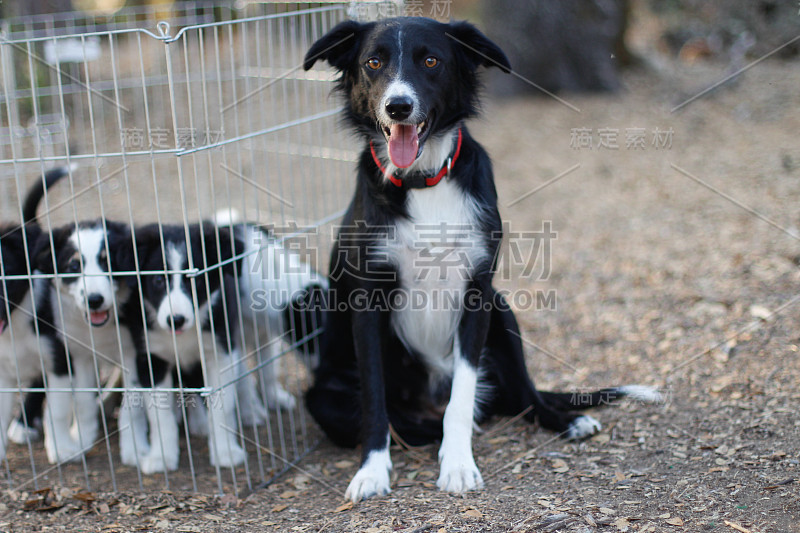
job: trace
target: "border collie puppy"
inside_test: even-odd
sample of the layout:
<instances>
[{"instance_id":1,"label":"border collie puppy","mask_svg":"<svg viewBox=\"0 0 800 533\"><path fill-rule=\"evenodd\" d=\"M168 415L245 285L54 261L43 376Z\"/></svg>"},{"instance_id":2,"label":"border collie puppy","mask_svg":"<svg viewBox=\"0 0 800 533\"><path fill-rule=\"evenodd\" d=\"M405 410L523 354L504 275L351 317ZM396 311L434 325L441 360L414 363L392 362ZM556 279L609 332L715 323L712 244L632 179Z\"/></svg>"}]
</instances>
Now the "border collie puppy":
<instances>
[{"instance_id":1,"label":"border collie puppy","mask_svg":"<svg viewBox=\"0 0 800 533\"><path fill-rule=\"evenodd\" d=\"M179 435L175 396L169 389L174 387L173 369L183 373L193 373L202 364L206 385L214 391L207 400L210 418L209 444L211 465L231 468L246 461L246 453L237 441L235 409L236 392L232 384L238 375L241 358L237 337L238 298L236 293L233 261L220 267L220 263L233 258L234 245L227 234L211 223L205 222L188 227L148 225L134 230L140 271L146 272L132 281L139 298L131 298L125 310L135 347L135 362L125 365L136 370L133 386L148 389L141 402L132 396L135 392L126 392L119 420L121 461L128 465L137 465L146 474L178 469L179 460ZM196 278L195 289L186 270L191 267L209 270Z\"/></svg>"},{"instance_id":2,"label":"border collie puppy","mask_svg":"<svg viewBox=\"0 0 800 533\"><path fill-rule=\"evenodd\" d=\"M230 230L232 238L240 243L243 249L237 277L242 321L241 328L248 357L257 353L257 363L262 366L259 372L261 384L268 407L291 409L295 408L295 399L279 382L282 347L287 344L295 347L301 358L311 369L315 368L319 358L316 334L322 323L328 282L309 265L301 261L299 254L282 246L269 232L254 224L238 222L239 216L235 210L224 210L215 215L215 224L224 230ZM266 360L261 354L265 350Z\"/></svg>"},{"instance_id":3,"label":"border collie puppy","mask_svg":"<svg viewBox=\"0 0 800 533\"><path fill-rule=\"evenodd\" d=\"M133 343L124 322L123 308L132 291L114 274L132 270L133 243L128 225L101 219L70 224L53 230L49 236L45 235L37 242L35 264L40 272L53 275L49 280L37 280L35 292L38 329L58 364L47 374L46 387L48 391L44 411L45 447L49 461L53 463L76 460L96 442L99 431L97 392L85 389L99 389L98 377L102 369L123 364L123 354L133 349Z\"/></svg>"},{"instance_id":4,"label":"border collie puppy","mask_svg":"<svg viewBox=\"0 0 800 533\"><path fill-rule=\"evenodd\" d=\"M0 282L0 388L33 387L43 386L42 373L64 365L63 356L43 348L36 331L33 280L7 280L3 278ZM50 170L28 191L23 206L23 224L5 224L0 227L0 275L7 276L31 275L35 267L35 248L42 235L42 230L36 220L38 206L44 196L46 188L67 175L76 167L63 166ZM4 434L8 428L9 437L14 441L23 443L38 438L38 433L33 427L33 415L29 420L31 430L16 421L12 424L10 419L15 401L15 393L5 392L0 394L0 458L5 458L6 444ZM38 397L43 395L26 395L26 404L29 397ZM27 408L33 414L36 409Z\"/></svg>"},{"instance_id":5,"label":"border collie puppy","mask_svg":"<svg viewBox=\"0 0 800 533\"><path fill-rule=\"evenodd\" d=\"M515 415L527 410L526 418L573 440L588 437L600 429L599 422L574 410L596 406L629 393L654 400L657 393L645 387L614 388L583 395L574 403L571 394L538 392L527 374L517 321L509 307L492 287L492 277L502 230L490 158L469 133L464 121L476 113L478 89L477 69L482 66L511 71L505 53L473 26L464 22L442 23L422 18L394 18L371 23L343 22L313 44L305 56L304 69L309 69L319 60L325 60L340 72L337 89L345 98L345 119L363 138L363 149L358 163L356 189L332 253L330 305L315 382L305 398L312 415L336 444L362 447L362 463L345 494L353 501L390 491L390 426L412 446L441 439L439 489L459 493L482 486L483 481L472 454L473 424L493 415Z\"/></svg>"}]
</instances>

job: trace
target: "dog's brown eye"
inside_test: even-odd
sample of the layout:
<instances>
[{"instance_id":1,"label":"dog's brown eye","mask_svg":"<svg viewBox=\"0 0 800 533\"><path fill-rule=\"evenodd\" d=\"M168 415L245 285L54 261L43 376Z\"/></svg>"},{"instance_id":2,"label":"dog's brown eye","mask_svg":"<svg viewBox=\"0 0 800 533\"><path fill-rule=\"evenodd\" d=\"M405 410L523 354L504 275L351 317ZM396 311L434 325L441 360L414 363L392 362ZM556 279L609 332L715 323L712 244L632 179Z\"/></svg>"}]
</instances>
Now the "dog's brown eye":
<instances>
[{"instance_id":1,"label":"dog's brown eye","mask_svg":"<svg viewBox=\"0 0 800 533\"><path fill-rule=\"evenodd\" d=\"M438 65L439 61L438 59L432 56L430 56L425 59L425 66L429 68L432 68Z\"/></svg>"},{"instance_id":2,"label":"dog's brown eye","mask_svg":"<svg viewBox=\"0 0 800 533\"><path fill-rule=\"evenodd\" d=\"M369 68L373 70L377 70L381 68L382 64L381 60L373 57L368 60L366 64Z\"/></svg>"}]
</instances>

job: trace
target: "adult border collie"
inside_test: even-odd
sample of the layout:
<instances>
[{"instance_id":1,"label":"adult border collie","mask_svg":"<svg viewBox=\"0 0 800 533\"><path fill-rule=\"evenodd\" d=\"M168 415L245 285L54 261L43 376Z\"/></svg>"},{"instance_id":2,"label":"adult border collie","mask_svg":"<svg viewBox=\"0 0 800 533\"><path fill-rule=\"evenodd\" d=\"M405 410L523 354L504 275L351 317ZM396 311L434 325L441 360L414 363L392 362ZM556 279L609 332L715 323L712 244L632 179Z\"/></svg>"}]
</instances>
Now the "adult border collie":
<instances>
[{"instance_id":1,"label":"adult border collie","mask_svg":"<svg viewBox=\"0 0 800 533\"><path fill-rule=\"evenodd\" d=\"M439 489L458 493L482 486L482 478L472 455L472 425L492 415L516 415L533 406L524 417L573 440L586 437L601 429L596 419L573 412L631 394L653 399L656 392L644 387L620 387L579 396L582 403L572 403L573 394L538 392L527 374L517 323L506 302L492 288L493 267L502 233L490 159L463 123L476 113L478 88L477 68L496 66L509 73L511 67L504 53L474 27L466 22L441 23L424 18L394 18L371 23L343 22L312 45L305 58L304 69L310 69L318 59L327 61L341 73L336 89L345 96L345 120L363 137L364 147L359 161L355 195L344 218L331 258L331 312L327 320L319 368L306 398L309 411L333 441L344 446L362 445L362 464L345 493L353 501L390 491L390 426L410 445L441 439Z\"/></svg>"}]
</instances>

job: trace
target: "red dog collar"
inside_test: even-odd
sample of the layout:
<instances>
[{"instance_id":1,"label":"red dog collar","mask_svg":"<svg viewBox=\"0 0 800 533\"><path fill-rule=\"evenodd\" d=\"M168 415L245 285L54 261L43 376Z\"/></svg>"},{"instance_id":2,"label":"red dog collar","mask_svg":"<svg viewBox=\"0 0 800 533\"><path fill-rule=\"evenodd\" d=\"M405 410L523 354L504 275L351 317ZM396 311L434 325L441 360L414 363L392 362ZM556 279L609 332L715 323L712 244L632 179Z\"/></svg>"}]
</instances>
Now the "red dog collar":
<instances>
[{"instance_id":1,"label":"red dog collar","mask_svg":"<svg viewBox=\"0 0 800 533\"><path fill-rule=\"evenodd\" d=\"M458 133L456 149L452 157L449 157L447 162L439 172L434 176L424 178L424 187L432 187L438 184L450 171L456 162L459 156L462 142L462 132L460 127ZM411 181L407 179L401 179L391 174L387 174L387 170L382 164L377 155L372 141L370 141L370 148L373 159L375 163L384 176L394 185L398 187L403 187L406 180Z\"/></svg>"}]
</instances>

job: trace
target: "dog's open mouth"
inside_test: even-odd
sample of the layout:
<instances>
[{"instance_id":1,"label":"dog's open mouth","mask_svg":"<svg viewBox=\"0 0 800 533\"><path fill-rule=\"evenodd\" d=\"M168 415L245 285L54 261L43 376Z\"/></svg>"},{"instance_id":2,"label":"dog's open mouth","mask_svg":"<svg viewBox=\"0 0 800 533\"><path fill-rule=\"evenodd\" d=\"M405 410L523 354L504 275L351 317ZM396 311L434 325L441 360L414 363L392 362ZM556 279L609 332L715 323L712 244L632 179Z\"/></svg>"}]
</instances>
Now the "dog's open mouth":
<instances>
[{"instance_id":1,"label":"dog's open mouth","mask_svg":"<svg viewBox=\"0 0 800 533\"><path fill-rule=\"evenodd\" d=\"M110 317L110 313L109 309L104 311L89 311L89 321L91 325L97 327L102 326L107 323Z\"/></svg>"},{"instance_id":2,"label":"dog's open mouth","mask_svg":"<svg viewBox=\"0 0 800 533\"><path fill-rule=\"evenodd\" d=\"M406 168L412 165L421 152L423 142L428 130L429 121L427 119L417 124L393 124L390 126L381 126L387 141L389 156L393 164L399 168Z\"/></svg>"}]
</instances>

